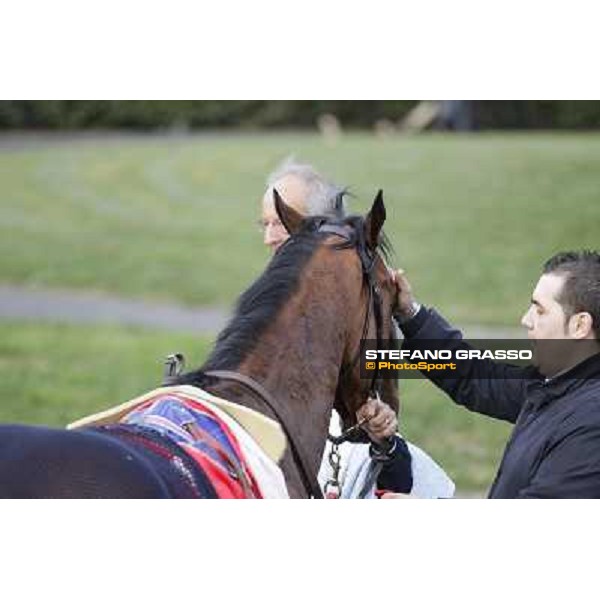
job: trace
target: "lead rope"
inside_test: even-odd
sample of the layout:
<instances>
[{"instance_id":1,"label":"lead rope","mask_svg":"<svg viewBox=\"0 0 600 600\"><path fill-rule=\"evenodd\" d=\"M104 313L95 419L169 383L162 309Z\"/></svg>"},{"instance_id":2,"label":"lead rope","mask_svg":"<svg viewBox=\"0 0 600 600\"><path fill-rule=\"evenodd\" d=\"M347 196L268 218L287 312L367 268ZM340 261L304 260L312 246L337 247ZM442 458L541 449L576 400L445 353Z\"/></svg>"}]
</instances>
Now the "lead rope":
<instances>
[{"instance_id":1,"label":"lead rope","mask_svg":"<svg viewBox=\"0 0 600 600\"><path fill-rule=\"evenodd\" d=\"M382 444L375 444L371 443L369 450L369 454L371 458L371 463L368 474L358 495L358 499L365 499L376 484L379 476L385 464L392 459L397 443L396 436L387 440Z\"/></svg>"},{"instance_id":2,"label":"lead rope","mask_svg":"<svg viewBox=\"0 0 600 600\"><path fill-rule=\"evenodd\" d=\"M341 494L341 485L339 477L339 473L341 468L341 455L339 451L339 445L333 442L330 450L328 458L332 471L331 476L325 484L324 489L324 495L325 499L339 499Z\"/></svg>"},{"instance_id":3,"label":"lead rope","mask_svg":"<svg viewBox=\"0 0 600 600\"><path fill-rule=\"evenodd\" d=\"M339 446L350 438L353 433L367 423L369 419L363 419L356 424L343 431L341 435L335 436L328 434L328 439L331 443L328 459L332 472L324 487L324 498L329 499L340 499L342 486L340 479L341 463L341 455L339 451ZM369 453L371 460L369 471L358 495L358 499L365 499L375 484L385 464L393 458L398 439L394 436L378 444L371 442L369 448ZM379 400L379 395L377 391L374 398Z\"/></svg>"},{"instance_id":4,"label":"lead rope","mask_svg":"<svg viewBox=\"0 0 600 600\"><path fill-rule=\"evenodd\" d=\"M340 479L341 461L341 455L339 451L339 447L342 443L346 442L353 433L367 423L368 419L364 418L356 424L343 431L341 435L335 436L328 433L328 439L331 443L331 447L328 456L328 461L331 467L332 471L331 475L325 484L324 489L324 495L325 499L339 499L341 496L341 483ZM377 393L377 399L379 398Z\"/></svg>"},{"instance_id":5,"label":"lead rope","mask_svg":"<svg viewBox=\"0 0 600 600\"><path fill-rule=\"evenodd\" d=\"M328 433L328 438L331 443L331 448L328 455L328 460L333 472L324 487L324 497L327 499L339 499L341 495L341 484L340 480L341 460L341 455L339 451L339 446L346 441L354 432L365 424L368 420L364 419L347 429L339 436L334 436Z\"/></svg>"}]
</instances>

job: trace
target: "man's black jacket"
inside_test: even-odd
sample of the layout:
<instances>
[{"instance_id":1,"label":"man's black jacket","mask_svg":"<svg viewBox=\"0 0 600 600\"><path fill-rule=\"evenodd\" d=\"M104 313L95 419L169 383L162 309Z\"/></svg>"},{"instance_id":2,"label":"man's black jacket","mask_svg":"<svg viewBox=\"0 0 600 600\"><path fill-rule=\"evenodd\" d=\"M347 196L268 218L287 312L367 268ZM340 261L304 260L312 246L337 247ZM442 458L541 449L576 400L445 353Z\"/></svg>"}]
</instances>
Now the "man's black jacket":
<instances>
[{"instance_id":1,"label":"man's black jacket","mask_svg":"<svg viewBox=\"0 0 600 600\"><path fill-rule=\"evenodd\" d=\"M511 422L515 425L490 493L489 498L600 498L600 354L596 354L562 375L546 381L534 368L525 372L521 368L486 360L471 360L460 378L441 378L429 373L428 377L458 403L473 411ZM422 307L414 318L400 326L406 338L403 347L410 349L418 344L418 340L436 340L436 348L453 350L470 348L462 339L461 333L449 325L435 310Z\"/></svg>"}]
</instances>

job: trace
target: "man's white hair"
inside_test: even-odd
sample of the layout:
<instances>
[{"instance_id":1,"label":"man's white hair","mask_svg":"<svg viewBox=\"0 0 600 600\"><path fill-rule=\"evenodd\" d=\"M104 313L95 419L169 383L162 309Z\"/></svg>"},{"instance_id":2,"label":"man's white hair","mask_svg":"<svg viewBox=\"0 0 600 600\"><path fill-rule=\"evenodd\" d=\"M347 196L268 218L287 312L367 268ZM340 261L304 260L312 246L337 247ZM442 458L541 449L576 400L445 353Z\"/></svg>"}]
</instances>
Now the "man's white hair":
<instances>
[{"instance_id":1,"label":"man's white hair","mask_svg":"<svg viewBox=\"0 0 600 600\"><path fill-rule=\"evenodd\" d=\"M290 156L283 161L267 178L267 186L271 186L284 177L291 175L297 177L306 185L308 192L306 200L307 216L321 215L326 216L340 216L336 209L336 199L339 195L344 193L345 189L327 180L311 165L296 161L294 157ZM346 211L346 202L342 200L343 215Z\"/></svg>"}]
</instances>

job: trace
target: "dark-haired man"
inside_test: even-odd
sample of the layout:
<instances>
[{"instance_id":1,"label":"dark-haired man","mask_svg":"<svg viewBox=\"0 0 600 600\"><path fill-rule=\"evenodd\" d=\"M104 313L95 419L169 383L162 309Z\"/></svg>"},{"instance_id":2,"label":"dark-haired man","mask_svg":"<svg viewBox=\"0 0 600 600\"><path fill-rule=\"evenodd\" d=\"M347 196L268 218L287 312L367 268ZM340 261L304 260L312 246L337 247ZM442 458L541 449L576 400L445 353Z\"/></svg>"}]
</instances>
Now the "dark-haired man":
<instances>
[{"instance_id":1,"label":"dark-haired man","mask_svg":"<svg viewBox=\"0 0 600 600\"><path fill-rule=\"evenodd\" d=\"M528 371L488 361L472 361L461 378L450 379L428 375L431 380L452 397L455 402L471 410L511 422L515 425L490 493L489 498L600 498L600 253L590 251L560 253L548 260L533 293L531 303L521 321L536 349L536 368ZM406 338L406 347L420 340L434 340L445 349L468 348L460 332L450 326L435 310L423 307L415 301L409 282L401 270L395 274L397 289L397 318Z\"/></svg>"}]
</instances>

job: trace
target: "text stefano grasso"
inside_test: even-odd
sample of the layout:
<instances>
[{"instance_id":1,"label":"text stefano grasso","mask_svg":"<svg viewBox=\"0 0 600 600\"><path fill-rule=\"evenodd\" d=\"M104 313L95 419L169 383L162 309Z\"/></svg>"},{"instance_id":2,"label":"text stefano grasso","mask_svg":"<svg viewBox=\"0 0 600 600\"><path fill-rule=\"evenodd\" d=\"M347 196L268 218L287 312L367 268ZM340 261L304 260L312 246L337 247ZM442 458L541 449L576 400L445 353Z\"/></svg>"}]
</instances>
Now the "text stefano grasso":
<instances>
[{"instance_id":1,"label":"text stefano grasso","mask_svg":"<svg viewBox=\"0 0 600 600\"><path fill-rule=\"evenodd\" d=\"M408 361L427 360L481 360L485 359L500 360L532 360L533 356L532 350L498 349L493 350L487 349L484 350L474 349L441 350L437 349L433 350L383 349L366 349L364 357L368 361L381 360L388 360L397 361L404 360Z\"/></svg>"}]
</instances>

